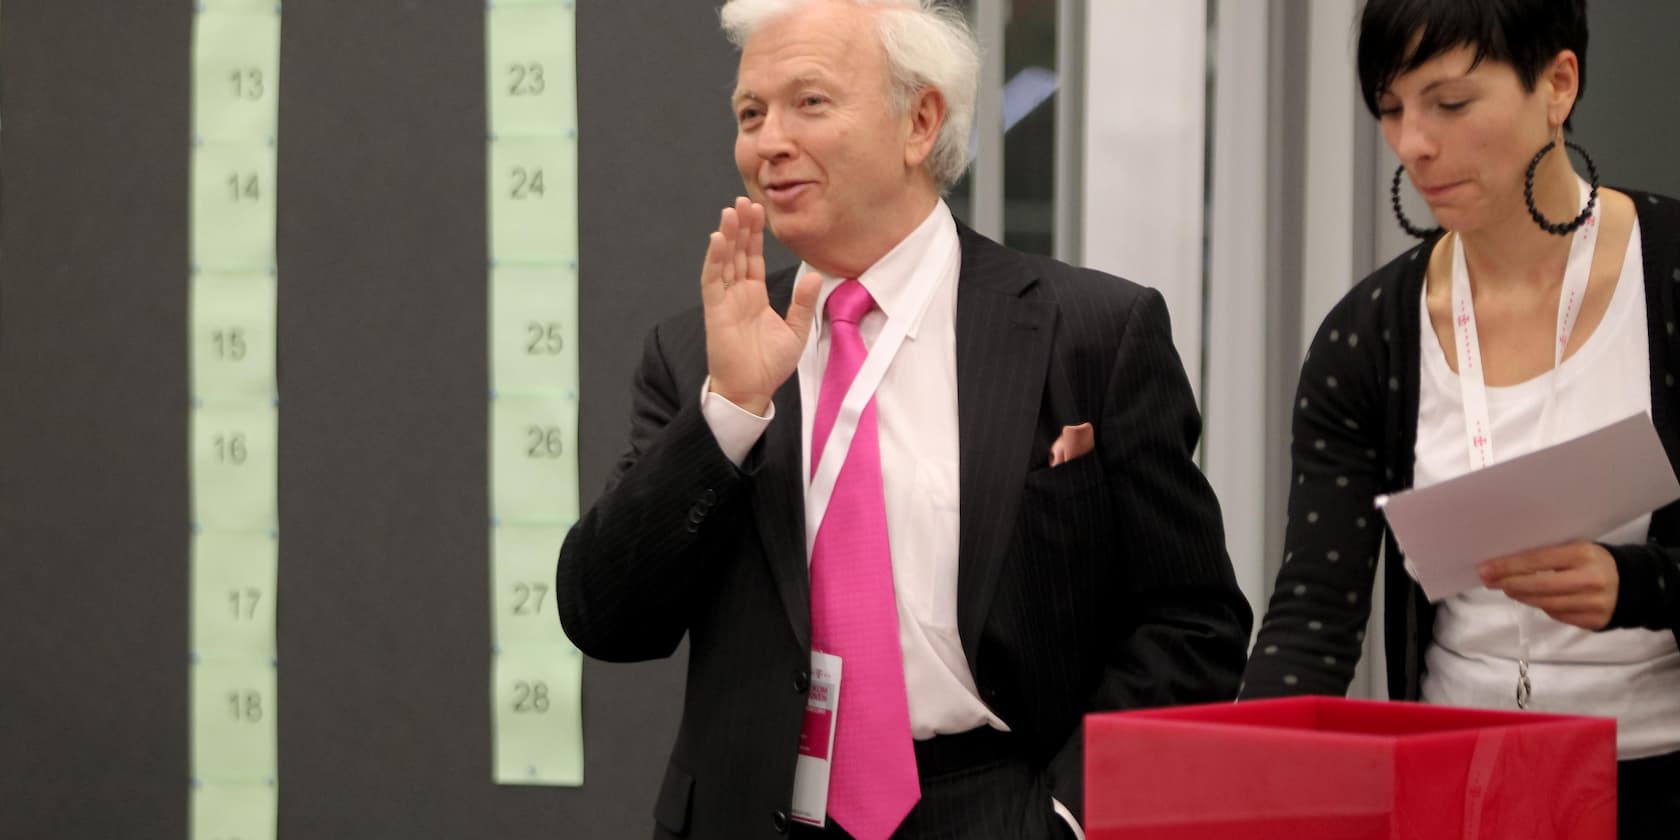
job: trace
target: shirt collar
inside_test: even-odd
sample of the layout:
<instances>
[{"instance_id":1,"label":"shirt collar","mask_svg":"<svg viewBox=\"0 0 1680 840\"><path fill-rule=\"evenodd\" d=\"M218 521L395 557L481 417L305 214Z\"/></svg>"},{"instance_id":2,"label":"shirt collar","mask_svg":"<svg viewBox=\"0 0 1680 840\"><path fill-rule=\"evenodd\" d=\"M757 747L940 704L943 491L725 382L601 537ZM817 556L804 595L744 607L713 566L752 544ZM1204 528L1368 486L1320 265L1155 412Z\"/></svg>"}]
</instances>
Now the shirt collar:
<instances>
[{"instance_id":1,"label":"shirt collar","mask_svg":"<svg viewBox=\"0 0 1680 840\"><path fill-rule=\"evenodd\" d=\"M909 312L910 304L906 301L916 267L935 248L956 246L955 221L946 203L941 199L922 223L885 255L856 278L870 293L877 307L889 320L896 315L905 315L913 318L905 335L914 341L926 310L925 304L914 312ZM816 312L822 312L829 295L845 278L822 274L823 281ZM802 262L795 277L802 276L816 270Z\"/></svg>"}]
</instances>

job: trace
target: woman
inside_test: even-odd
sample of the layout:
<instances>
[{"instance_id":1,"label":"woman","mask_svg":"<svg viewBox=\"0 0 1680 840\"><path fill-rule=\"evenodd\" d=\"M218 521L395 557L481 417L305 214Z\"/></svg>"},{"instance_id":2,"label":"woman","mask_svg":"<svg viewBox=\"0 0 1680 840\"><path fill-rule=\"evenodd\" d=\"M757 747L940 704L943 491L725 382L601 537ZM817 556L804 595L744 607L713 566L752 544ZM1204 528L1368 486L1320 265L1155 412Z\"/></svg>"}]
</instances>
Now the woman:
<instances>
[{"instance_id":1,"label":"woman","mask_svg":"<svg viewBox=\"0 0 1680 840\"><path fill-rule=\"evenodd\" d=\"M1562 134L1585 83L1585 0L1369 0L1361 22L1357 61L1365 101L1403 165L1394 180L1394 207L1402 226L1425 241L1362 281L1326 316L1304 362L1293 422L1293 472L1284 563L1245 675L1244 698L1346 691L1361 649L1380 544L1386 547L1386 642L1391 696L1446 704L1616 716L1622 837L1680 836L1680 507L1673 504L1596 539L1487 560L1479 570L1487 587L1430 605L1402 567L1400 552L1371 503L1376 495L1439 482L1591 431L1638 412L1649 411L1672 462L1680 452L1680 203L1659 196L1599 188L1589 159L1584 179L1572 166ZM1400 212L1401 175L1408 176L1444 230L1423 230Z\"/></svg>"}]
</instances>

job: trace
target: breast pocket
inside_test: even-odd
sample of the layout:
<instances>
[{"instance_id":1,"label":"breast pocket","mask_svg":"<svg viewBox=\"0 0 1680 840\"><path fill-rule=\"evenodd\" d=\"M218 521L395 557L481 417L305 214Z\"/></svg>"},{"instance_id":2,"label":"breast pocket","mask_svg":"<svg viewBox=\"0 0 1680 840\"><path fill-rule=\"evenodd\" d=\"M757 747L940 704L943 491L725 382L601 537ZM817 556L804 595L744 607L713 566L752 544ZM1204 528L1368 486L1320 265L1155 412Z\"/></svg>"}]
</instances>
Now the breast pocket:
<instances>
[{"instance_id":1,"label":"breast pocket","mask_svg":"<svg viewBox=\"0 0 1680 840\"><path fill-rule=\"evenodd\" d=\"M1060 465L1035 469L1027 474L1025 487L1029 495L1044 496L1054 499L1076 497L1104 484L1105 478L1101 461L1094 451Z\"/></svg>"},{"instance_id":2,"label":"breast pocket","mask_svg":"<svg viewBox=\"0 0 1680 840\"><path fill-rule=\"evenodd\" d=\"M1116 531L1115 515L1104 466L1096 451L1064 464L1030 471L1026 478L1017 527L1021 548L1042 570L1065 569L1070 576L1068 582L1077 587L1089 586L1101 579L1094 571L1111 563Z\"/></svg>"}]
</instances>

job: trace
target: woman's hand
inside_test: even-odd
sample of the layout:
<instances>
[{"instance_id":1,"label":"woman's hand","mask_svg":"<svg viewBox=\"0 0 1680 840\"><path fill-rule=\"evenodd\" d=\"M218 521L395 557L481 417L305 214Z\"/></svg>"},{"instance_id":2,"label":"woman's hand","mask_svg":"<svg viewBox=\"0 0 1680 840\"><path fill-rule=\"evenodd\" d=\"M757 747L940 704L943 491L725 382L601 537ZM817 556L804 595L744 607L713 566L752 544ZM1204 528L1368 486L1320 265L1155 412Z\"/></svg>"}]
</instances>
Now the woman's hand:
<instances>
[{"instance_id":1,"label":"woman's hand","mask_svg":"<svg viewBox=\"0 0 1680 840\"><path fill-rule=\"evenodd\" d=\"M1619 573L1613 557L1602 546L1587 542L1574 542L1505 556L1484 562L1478 568L1483 583L1489 588L1501 591L1514 600L1540 609L1557 621L1594 631L1606 628L1614 611L1619 593Z\"/></svg>"}]
</instances>

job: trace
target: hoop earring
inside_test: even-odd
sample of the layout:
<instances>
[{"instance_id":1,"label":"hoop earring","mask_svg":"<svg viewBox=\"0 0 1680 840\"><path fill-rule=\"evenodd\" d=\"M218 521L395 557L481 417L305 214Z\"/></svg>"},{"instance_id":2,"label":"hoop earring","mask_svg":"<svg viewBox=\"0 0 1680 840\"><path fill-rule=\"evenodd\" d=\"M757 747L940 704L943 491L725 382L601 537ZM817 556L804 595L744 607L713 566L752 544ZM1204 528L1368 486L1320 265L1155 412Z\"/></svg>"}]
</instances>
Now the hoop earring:
<instances>
[{"instance_id":1,"label":"hoop earring","mask_svg":"<svg viewBox=\"0 0 1680 840\"><path fill-rule=\"evenodd\" d=\"M1591 216L1596 205L1600 183L1598 171L1593 161L1582 146L1572 141L1564 141L1567 148L1573 149L1580 154L1588 169L1590 189L1588 202L1579 215L1569 222L1561 224L1551 222L1543 216L1533 201L1533 182L1537 167L1546 154L1557 146L1557 140L1548 142L1532 159L1526 170L1524 191L1525 203L1532 218L1543 231L1560 236L1567 236L1576 230Z\"/></svg>"},{"instance_id":2,"label":"hoop earring","mask_svg":"<svg viewBox=\"0 0 1680 840\"><path fill-rule=\"evenodd\" d=\"M1404 232L1418 239L1427 239L1443 232L1440 226L1427 229L1419 228L1412 224L1402 210L1400 195L1401 181L1405 171L1403 164L1396 169L1391 184L1391 202L1394 213L1400 226Z\"/></svg>"}]
</instances>

